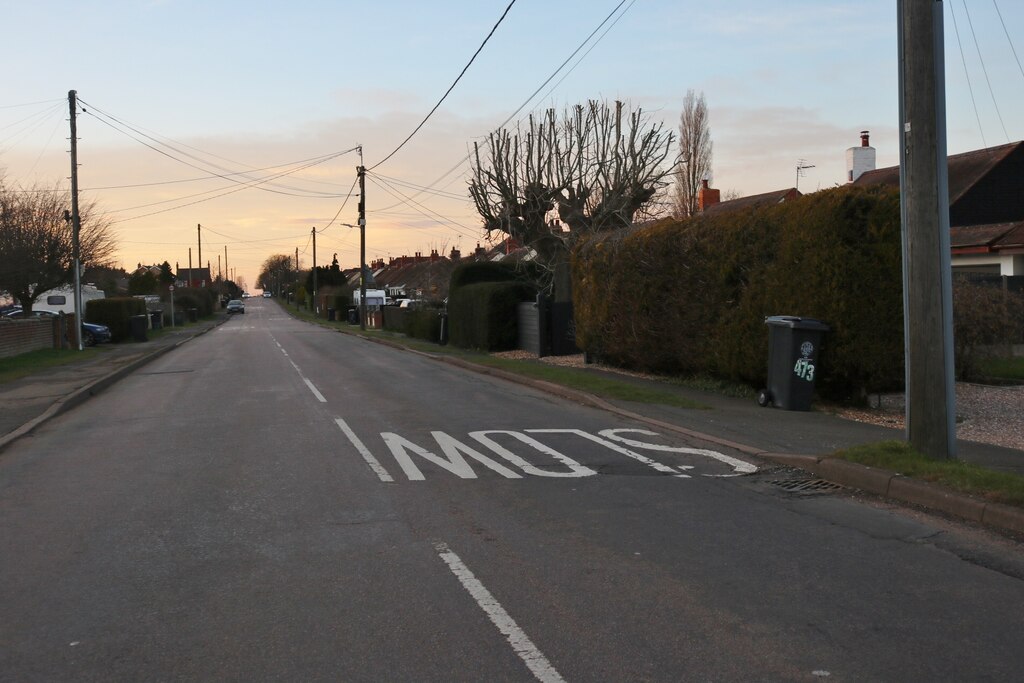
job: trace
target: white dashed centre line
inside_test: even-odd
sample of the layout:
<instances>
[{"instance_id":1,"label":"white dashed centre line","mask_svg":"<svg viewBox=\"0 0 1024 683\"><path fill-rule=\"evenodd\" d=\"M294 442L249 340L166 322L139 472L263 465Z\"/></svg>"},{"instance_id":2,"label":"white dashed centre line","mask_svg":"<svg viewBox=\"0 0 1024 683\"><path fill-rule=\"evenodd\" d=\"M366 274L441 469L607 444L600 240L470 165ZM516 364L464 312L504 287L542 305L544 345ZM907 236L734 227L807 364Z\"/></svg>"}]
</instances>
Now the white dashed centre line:
<instances>
[{"instance_id":1,"label":"white dashed centre line","mask_svg":"<svg viewBox=\"0 0 1024 683\"><path fill-rule=\"evenodd\" d=\"M501 605L456 554L443 543L436 543L435 548L441 558L502 634L506 636L513 649L539 681L546 683L565 682L562 677L545 656L536 646Z\"/></svg>"}]
</instances>

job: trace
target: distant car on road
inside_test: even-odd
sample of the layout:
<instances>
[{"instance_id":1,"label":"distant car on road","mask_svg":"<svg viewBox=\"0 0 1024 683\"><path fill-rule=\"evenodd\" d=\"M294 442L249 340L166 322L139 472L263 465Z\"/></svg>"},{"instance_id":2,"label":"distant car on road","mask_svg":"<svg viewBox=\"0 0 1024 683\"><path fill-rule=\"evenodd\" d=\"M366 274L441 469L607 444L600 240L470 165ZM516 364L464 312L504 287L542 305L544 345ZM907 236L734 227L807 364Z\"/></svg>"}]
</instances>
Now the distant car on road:
<instances>
[{"instance_id":1,"label":"distant car on road","mask_svg":"<svg viewBox=\"0 0 1024 683\"><path fill-rule=\"evenodd\" d=\"M262 293L263 298L272 298L272 293L268 291L266 291Z\"/></svg>"},{"instance_id":2,"label":"distant car on road","mask_svg":"<svg viewBox=\"0 0 1024 683\"><path fill-rule=\"evenodd\" d=\"M226 311L228 314L235 313L245 313L245 308L244 303L240 300L230 300L226 307Z\"/></svg>"}]
</instances>

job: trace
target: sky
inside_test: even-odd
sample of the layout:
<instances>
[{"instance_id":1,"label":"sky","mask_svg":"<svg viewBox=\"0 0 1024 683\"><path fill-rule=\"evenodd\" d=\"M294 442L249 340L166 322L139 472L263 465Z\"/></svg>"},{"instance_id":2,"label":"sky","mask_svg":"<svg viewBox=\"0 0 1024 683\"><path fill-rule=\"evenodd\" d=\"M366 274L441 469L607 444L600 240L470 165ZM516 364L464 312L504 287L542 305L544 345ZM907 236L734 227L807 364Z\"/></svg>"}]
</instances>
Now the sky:
<instances>
[{"instance_id":1,"label":"sky","mask_svg":"<svg viewBox=\"0 0 1024 683\"><path fill-rule=\"evenodd\" d=\"M703 0L517 0L457 85L414 137L400 146L449 88L504 12L510 0L334 1L136 0L0 0L6 29L0 50L6 73L0 84L0 170L9 186L70 186L68 90L78 92L79 180L83 201L95 201L116 230L119 265L131 271L138 263L188 266L190 247L196 268L200 233L203 259L217 273L219 256L253 292L261 264L272 254L298 254L303 269L312 265L315 228L317 265L358 266L357 206L353 192L360 147L366 167L367 259L472 249L486 240L467 192L468 150L491 131L553 106L557 110L590 100L621 100L675 130L687 89L703 93L709 109L713 152L713 187L744 196L795 186L808 193L845 182L845 149L860 144L860 130L869 130L879 167L898 164L896 0ZM1024 139L1024 4L1016 0L945 0L947 148L952 154Z\"/></svg>"}]
</instances>

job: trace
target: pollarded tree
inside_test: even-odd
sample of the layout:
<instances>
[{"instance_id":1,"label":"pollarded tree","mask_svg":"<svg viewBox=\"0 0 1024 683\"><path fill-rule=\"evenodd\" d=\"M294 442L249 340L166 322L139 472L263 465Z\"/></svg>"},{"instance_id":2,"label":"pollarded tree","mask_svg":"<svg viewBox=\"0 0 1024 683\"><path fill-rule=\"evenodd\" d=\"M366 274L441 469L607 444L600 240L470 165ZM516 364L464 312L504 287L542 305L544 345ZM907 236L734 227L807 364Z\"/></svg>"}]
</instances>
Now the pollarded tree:
<instances>
[{"instance_id":1,"label":"pollarded tree","mask_svg":"<svg viewBox=\"0 0 1024 683\"><path fill-rule=\"evenodd\" d=\"M31 187L25 190L15 189L0 185L0 290L7 292L20 303L24 310L31 311L37 297L43 292L72 283L74 279L72 225L65 215L71 204L68 193L58 188ZM93 202L80 207L81 225L79 237L81 265L85 268L108 265L116 249L116 243L108 220L100 216Z\"/></svg>"},{"instance_id":2,"label":"pollarded tree","mask_svg":"<svg viewBox=\"0 0 1024 683\"><path fill-rule=\"evenodd\" d=\"M552 109L539 118L532 117L512 130L502 128L490 134L483 145L474 143L469 191L489 237L502 233L537 251L537 261L552 271L566 262L575 241L588 234L627 227L654 205L673 170L673 133L637 109L627 114L621 101L611 107L607 103L592 101L566 110L559 118Z\"/></svg>"},{"instance_id":3,"label":"pollarded tree","mask_svg":"<svg viewBox=\"0 0 1024 683\"><path fill-rule=\"evenodd\" d=\"M696 95L692 89L687 91L679 125L679 162L677 167L673 195L674 213L678 218L687 217L698 213L698 196L702 180L710 178L712 167L712 150L713 146L710 134L709 114L703 93Z\"/></svg>"}]
</instances>

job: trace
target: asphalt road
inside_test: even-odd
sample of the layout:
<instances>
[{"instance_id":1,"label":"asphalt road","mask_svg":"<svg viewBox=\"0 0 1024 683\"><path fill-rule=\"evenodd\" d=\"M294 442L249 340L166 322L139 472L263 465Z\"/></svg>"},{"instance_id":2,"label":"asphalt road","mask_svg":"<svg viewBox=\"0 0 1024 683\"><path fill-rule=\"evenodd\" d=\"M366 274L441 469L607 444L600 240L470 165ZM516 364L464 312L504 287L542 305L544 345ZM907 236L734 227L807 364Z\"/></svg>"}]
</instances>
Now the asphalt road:
<instances>
[{"instance_id":1,"label":"asphalt road","mask_svg":"<svg viewBox=\"0 0 1024 683\"><path fill-rule=\"evenodd\" d=\"M788 478L787 471L760 471L723 449L650 432L642 425L514 385L292 320L271 301L250 299L245 313L176 350L9 448L0 459L0 681L263 681L621 681L742 680L919 681L1018 680L1024 661L1024 556L1019 545L963 526L836 492L798 496L771 482Z\"/></svg>"}]
</instances>

